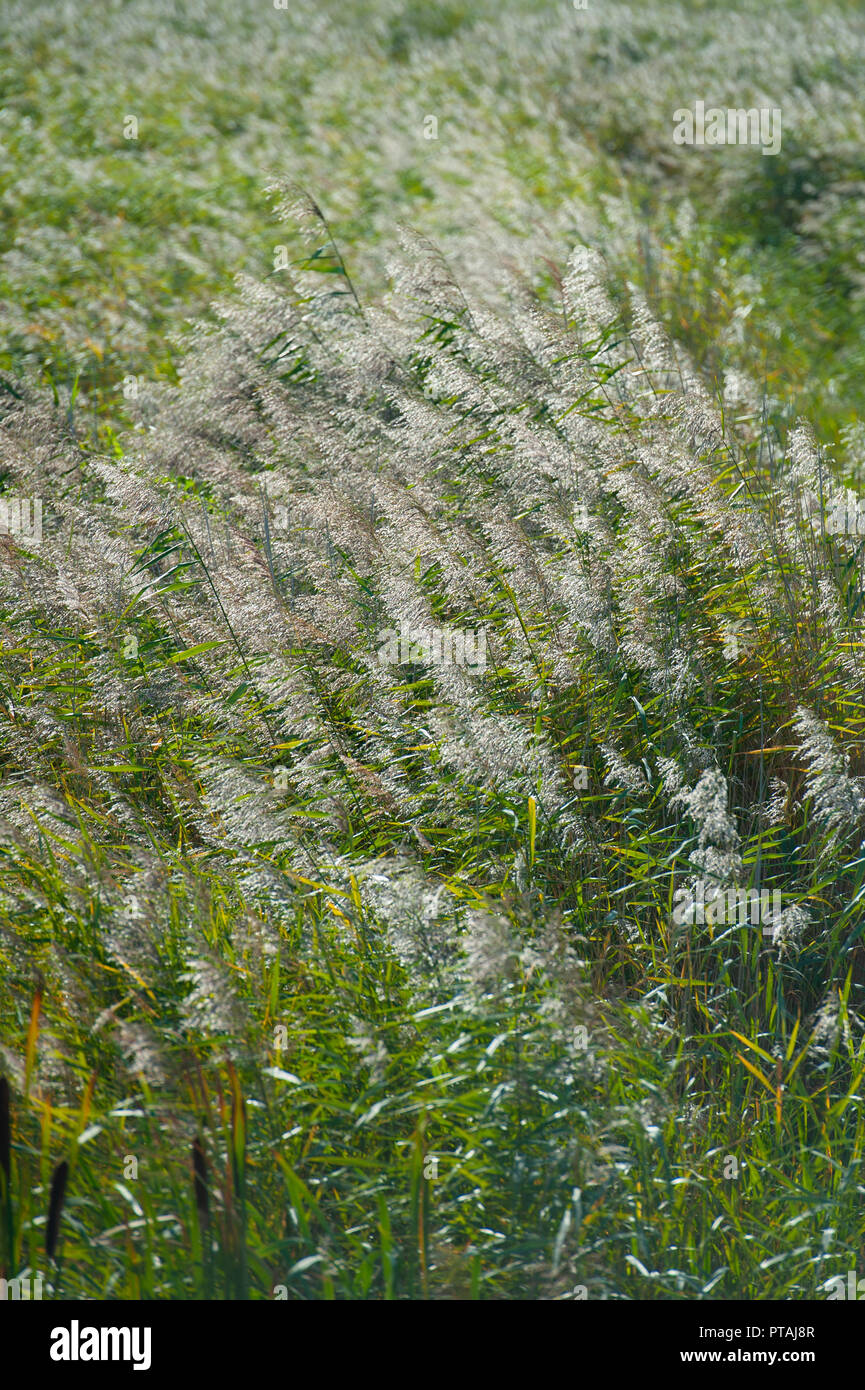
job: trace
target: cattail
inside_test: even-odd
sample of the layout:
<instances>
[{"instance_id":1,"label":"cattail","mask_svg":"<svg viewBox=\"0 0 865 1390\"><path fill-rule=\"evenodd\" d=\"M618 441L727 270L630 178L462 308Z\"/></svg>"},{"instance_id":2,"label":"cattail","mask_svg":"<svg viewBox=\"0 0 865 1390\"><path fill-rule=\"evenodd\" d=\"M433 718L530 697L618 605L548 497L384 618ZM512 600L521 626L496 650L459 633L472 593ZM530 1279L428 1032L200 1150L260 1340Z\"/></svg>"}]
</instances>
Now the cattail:
<instances>
[{"instance_id":1,"label":"cattail","mask_svg":"<svg viewBox=\"0 0 865 1390\"><path fill-rule=\"evenodd\" d=\"M52 1177L46 1235L46 1253L49 1260L54 1258L59 1231L60 1220L64 1203L69 1167L68 1160L63 1160L55 1169Z\"/></svg>"}]
</instances>

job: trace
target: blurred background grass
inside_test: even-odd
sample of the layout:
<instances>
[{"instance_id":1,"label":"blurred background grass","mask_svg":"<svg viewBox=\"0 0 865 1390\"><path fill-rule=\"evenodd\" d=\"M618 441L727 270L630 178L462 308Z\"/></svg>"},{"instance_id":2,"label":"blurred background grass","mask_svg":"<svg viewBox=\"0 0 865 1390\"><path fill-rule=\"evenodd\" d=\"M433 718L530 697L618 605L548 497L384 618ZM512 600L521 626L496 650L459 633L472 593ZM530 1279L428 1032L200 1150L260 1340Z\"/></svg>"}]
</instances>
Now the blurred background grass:
<instances>
[{"instance_id":1,"label":"blurred background grass","mask_svg":"<svg viewBox=\"0 0 865 1390\"><path fill-rule=\"evenodd\" d=\"M396 220L408 220L448 250L476 228L478 211L523 231L542 227L558 260L581 237L601 247L619 275L641 281L666 321L719 383L731 366L764 375L771 410L806 414L829 441L860 412L863 386L863 162L861 74L865 20L858 5L792 3L772 12L762 5L591 3L581 12L568 3L355 4L190 3L11 4L0 46L4 79L0 128L0 290L6 326L0 364L9 373L33 369L69 389L73 380L96 414L123 412L119 386L125 375L171 376L175 359L170 336L241 271L260 277L273 269L273 247L282 240L263 189L268 174L284 174L302 182L325 209L361 288L380 286ZM699 98L718 105L779 105L783 114L783 150L774 158L739 149L686 149L672 145L672 111ZM138 120L138 139L123 138L127 115ZM426 116L438 120L437 139L424 138Z\"/></svg>"}]
</instances>

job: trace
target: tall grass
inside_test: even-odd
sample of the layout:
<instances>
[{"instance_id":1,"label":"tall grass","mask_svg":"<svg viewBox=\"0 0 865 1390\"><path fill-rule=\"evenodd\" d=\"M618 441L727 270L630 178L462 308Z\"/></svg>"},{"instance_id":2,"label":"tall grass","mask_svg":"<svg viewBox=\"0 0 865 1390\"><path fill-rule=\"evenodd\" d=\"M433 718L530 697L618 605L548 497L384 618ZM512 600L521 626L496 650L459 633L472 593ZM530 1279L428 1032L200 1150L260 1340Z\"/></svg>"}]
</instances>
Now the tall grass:
<instances>
[{"instance_id":1,"label":"tall grass","mask_svg":"<svg viewBox=\"0 0 865 1390\"><path fill-rule=\"evenodd\" d=\"M628 83L676 85L664 24L689 35L696 80L718 61L709 6L686 22L616 5L589 21L579 62L608 71L607 103L585 112L569 79L540 120L531 95L563 69L563 16L526 8L380 6L362 53L353 9L336 37L302 7L271 16L296 38L287 115L275 113L288 41L220 6L170 19L183 48L170 73L129 72L129 102L149 91L155 144L122 150L115 127L116 71L98 113L19 129L4 291L17 299L0 406L0 467L6 494L43 499L42 542L0 537L0 1040L0 1278L43 1272L46 1297L132 1299L814 1298L861 1260L863 1035L863 539L826 525L858 467L854 265L839 241L844 282L825 288L841 211L832 200L855 158L833 126L820 165L829 182L807 205L820 224L790 243L755 212L729 227L743 169L719 161L707 192L686 165L657 174L645 161L664 149L665 97L637 127ZM98 165L129 184L126 226L106 222L89 272L108 294L107 269L137 258L138 290L115 339L82 358L89 285L59 259L35 269L21 193L32 156L49 225L65 221L44 171L65 165L87 185ZM800 56L818 115L828 109L809 8L791 7L789 48L777 48L757 7L741 7L730 52L782 80ZM22 112L48 91L98 19L43 13L43 59L12 95ZM767 924L700 918L697 885L782 894L783 911ZM407 152L433 95L463 123L448 164ZM325 38L338 75L356 63L354 120L371 144L320 149L322 129L347 127L344 90L323 64ZM833 387L798 332L810 305L825 309L840 363ZM163 332L227 282L229 267L250 272L169 350ZM305 187L262 167L287 121ZM202 111L217 133L192 149L203 205L176 174ZM447 664L440 642L482 633L486 664ZM206 52L216 65L190 95L167 81ZM221 54L229 40L261 82L228 81ZM796 204L792 159L776 190L778 218ZM90 120L94 167L76 165L71 149ZM775 309L794 279L801 294L777 334ZM859 45L858 19L836 10L831 23ZM144 192L158 175L160 245ZM10 44L40 27L19 12ZM106 31L131 44L119 17L109 6ZM467 113L479 100L484 117L484 146ZM396 149L371 142L391 121ZM859 97L840 74L850 120ZM835 311L851 305L849 340Z\"/></svg>"}]
</instances>

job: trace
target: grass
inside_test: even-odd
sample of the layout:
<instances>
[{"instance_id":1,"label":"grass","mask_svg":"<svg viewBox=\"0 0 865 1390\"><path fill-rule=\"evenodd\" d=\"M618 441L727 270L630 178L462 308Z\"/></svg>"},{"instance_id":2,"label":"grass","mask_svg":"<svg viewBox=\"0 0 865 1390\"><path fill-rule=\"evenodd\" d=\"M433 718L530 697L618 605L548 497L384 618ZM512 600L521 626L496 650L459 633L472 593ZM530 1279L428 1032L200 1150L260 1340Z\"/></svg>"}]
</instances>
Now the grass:
<instances>
[{"instance_id":1,"label":"grass","mask_svg":"<svg viewBox=\"0 0 865 1390\"><path fill-rule=\"evenodd\" d=\"M565 76L564 19L537 6L385 5L252 14L221 5L168 17L163 4L17 12L2 52L13 76L4 113L1 296L10 308L2 371L3 486L47 499L42 547L4 546L0 606L0 856L0 1277L45 1273L46 1297L98 1299L808 1299L862 1262L863 872L861 811L830 819L865 774L861 664L862 546L809 516L792 429L803 412L815 423L820 491L858 480L862 310L854 227L858 156L820 122L824 51L800 77L819 108L776 163L669 166L667 25L688 34L695 82L712 67L713 6L610 10L581 35L580 73L606 73L597 104ZM711 764L722 774L744 882L781 890L805 915L790 941L769 944L749 925L672 925L674 894L729 834L685 798ZM443 629L485 628L492 654L476 685L455 688L425 661L382 670L374 645L411 605ZM617 322L597 336L568 304L566 258L581 239L603 246ZM289 165L328 215L308 245L273 213L266 179ZM693 399L684 348L723 415L723 439L681 443L675 393ZM418 240L402 273L388 268L400 219L443 242L457 276L442 289ZM630 280L678 345L674 371L649 365ZM783 58L750 45L760 8L742 5L734 47L753 82ZM789 67L819 20L799 5L790 8ZM811 757L797 720L812 708L835 752ZM621 96L642 81L667 83L654 107ZM160 56L151 47L157 18L178 45ZM722 634L732 622L751 634L730 657ZM381 368L364 335L372 322L389 357ZM831 7L857 44L857 12ZM140 139L123 140L127 113L140 113ZM439 141L421 135L428 113L438 112Z\"/></svg>"}]
</instances>

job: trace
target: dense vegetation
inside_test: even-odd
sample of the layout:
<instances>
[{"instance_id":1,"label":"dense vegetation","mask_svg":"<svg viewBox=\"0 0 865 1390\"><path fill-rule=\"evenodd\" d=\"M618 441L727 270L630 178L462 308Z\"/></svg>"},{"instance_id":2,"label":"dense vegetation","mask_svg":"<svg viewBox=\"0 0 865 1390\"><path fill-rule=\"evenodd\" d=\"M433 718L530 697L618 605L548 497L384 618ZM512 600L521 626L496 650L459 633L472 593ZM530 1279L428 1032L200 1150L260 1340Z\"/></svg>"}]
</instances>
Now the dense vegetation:
<instances>
[{"instance_id":1,"label":"dense vegetation","mask_svg":"<svg viewBox=\"0 0 865 1390\"><path fill-rule=\"evenodd\" d=\"M0 535L0 1101L0 1277L44 1273L47 1296L98 1298L814 1298L861 1261L865 962L863 544L852 499L863 467L862 73L865 22L853 6L600 5L254 4L13 5L3 39L0 462L3 495L42 501L42 536ZM782 153L674 146L671 113L699 97L723 106L777 105L785 121ZM769 920L699 910L706 889L782 894ZM475 662L440 655L469 634Z\"/></svg>"}]
</instances>

